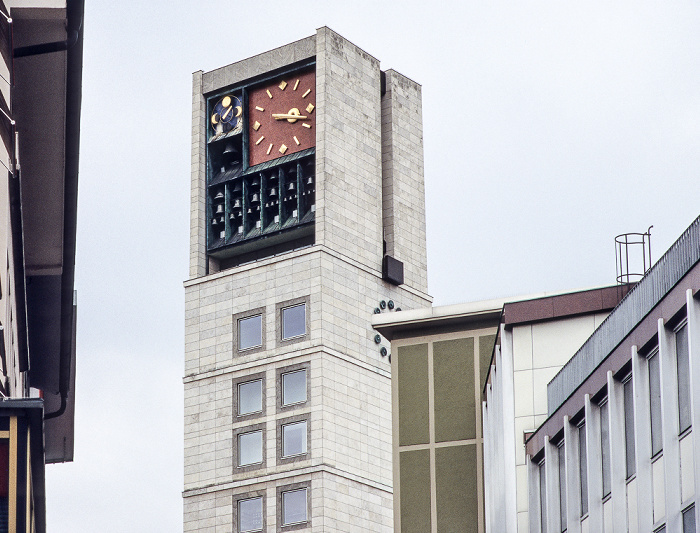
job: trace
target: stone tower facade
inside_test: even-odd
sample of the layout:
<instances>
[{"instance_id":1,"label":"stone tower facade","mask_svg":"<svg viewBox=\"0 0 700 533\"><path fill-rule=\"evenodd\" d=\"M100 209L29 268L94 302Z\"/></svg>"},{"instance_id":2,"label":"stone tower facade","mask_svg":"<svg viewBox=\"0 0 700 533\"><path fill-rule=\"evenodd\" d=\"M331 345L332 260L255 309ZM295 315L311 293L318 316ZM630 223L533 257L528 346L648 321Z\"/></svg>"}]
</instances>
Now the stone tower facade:
<instances>
[{"instance_id":1,"label":"stone tower facade","mask_svg":"<svg viewBox=\"0 0 700 533\"><path fill-rule=\"evenodd\" d=\"M312 36L210 72L196 72L193 77L193 113L190 276L186 283L184 532L246 531L393 532L390 356L381 349L389 343L376 337L370 323L371 314L429 306L427 287L421 101L421 86L394 71L381 72L378 60L324 26ZM307 93L316 105L282 111L283 118L259 125L255 95L268 91L271 107L312 75L314 80ZM315 130L314 146L285 146L267 148L267 161L251 165L253 151L272 138L268 132L295 122L293 110L308 117L293 126Z\"/></svg>"}]
</instances>

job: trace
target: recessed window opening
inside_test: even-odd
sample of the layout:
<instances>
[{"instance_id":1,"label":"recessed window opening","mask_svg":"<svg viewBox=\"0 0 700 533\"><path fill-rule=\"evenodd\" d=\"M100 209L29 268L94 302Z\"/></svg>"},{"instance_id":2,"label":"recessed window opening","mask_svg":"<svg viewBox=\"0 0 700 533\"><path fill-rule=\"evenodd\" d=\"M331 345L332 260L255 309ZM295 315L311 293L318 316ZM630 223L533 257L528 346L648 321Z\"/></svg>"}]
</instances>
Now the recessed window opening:
<instances>
[{"instance_id":1,"label":"recessed window opening","mask_svg":"<svg viewBox=\"0 0 700 533\"><path fill-rule=\"evenodd\" d=\"M282 339L285 340L300 337L306 334L306 306L304 302L303 303L289 307L283 308L281 313L282 317Z\"/></svg>"},{"instance_id":2,"label":"recessed window opening","mask_svg":"<svg viewBox=\"0 0 700 533\"><path fill-rule=\"evenodd\" d=\"M238 533L244 533L263 531L263 497L256 497L238 501Z\"/></svg>"},{"instance_id":3,"label":"recessed window opening","mask_svg":"<svg viewBox=\"0 0 700 533\"><path fill-rule=\"evenodd\" d=\"M647 360L649 376L650 417L651 429L652 458L661 452L663 447L662 438L662 417L661 394L660 374L658 348L650 356Z\"/></svg>"},{"instance_id":4,"label":"recessed window opening","mask_svg":"<svg viewBox=\"0 0 700 533\"><path fill-rule=\"evenodd\" d=\"M307 522L307 488L302 489L282 492L282 525L284 526Z\"/></svg>"},{"instance_id":5,"label":"recessed window opening","mask_svg":"<svg viewBox=\"0 0 700 533\"><path fill-rule=\"evenodd\" d=\"M546 533L547 511L546 501L547 497L546 488L546 466L543 460L538 466L539 471L540 507L540 525L542 533Z\"/></svg>"},{"instance_id":6,"label":"recessed window opening","mask_svg":"<svg viewBox=\"0 0 700 533\"><path fill-rule=\"evenodd\" d=\"M282 453L283 457L290 457L300 455L307 453L307 424L306 420L301 422L287 424L282 426Z\"/></svg>"},{"instance_id":7,"label":"recessed window opening","mask_svg":"<svg viewBox=\"0 0 700 533\"><path fill-rule=\"evenodd\" d=\"M240 319L238 321L238 350L244 350L262 346L262 314Z\"/></svg>"},{"instance_id":8,"label":"recessed window opening","mask_svg":"<svg viewBox=\"0 0 700 533\"><path fill-rule=\"evenodd\" d=\"M586 426L585 422L580 424L578 430L579 452L579 465L580 487L580 499L581 517L582 517L588 514L588 489L587 466L586 430Z\"/></svg>"},{"instance_id":9,"label":"recessed window opening","mask_svg":"<svg viewBox=\"0 0 700 533\"><path fill-rule=\"evenodd\" d=\"M238 435L238 466L244 466L263 463L263 437L262 430L244 433Z\"/></svg>"},{"instance_id":10,"label":"recessed window opening","mask_svg":"<svg viewBox=\"0 0 700 533\"><path fill-rule=\"evenodd\" d=\"M285 406L306 402L307 398L307 384L306 369L299 370L282 374L282 405Z\"/></svg>"},{"instance_id":11,"label":"recessed window opening","mask_svg":"<svg viewBox=\"0 0 700 533\"><path fill-rule=\"evenodd\" d=\"M687 323L683 323L676 331L675 335L678 390L679 426L679 434L684 432L690 428L692 424L691 409L690 371Z\"/></svg>"},{"instance_id":12,"label":"recessed window opening","mask_svg":"<svg viewBox=\"0 0 700 533\"><path fill-rule=\"evenodd\" d=\"M606 399L600 406L601 440L601 452L602 474L602 489L603 499L610 495L611 489L611 469L609 421L609 403Z\"/></svg>"},{"instance_id":13,"label":"recessed window opening","mask_svg":"<svg viewBox=\"0 0 700 533\"><path fill-rule=\"evenodd\" d=\"M567 530L567 510L566 487L566 467L565 452L566 450L564 440L559 443L557 451L558 459L558 474L560 518L560 531L563 532Z\"/></svg>"},{"instance_id":14,"label":"recessed window opening","mask_svg":"<svg viewBox=\"0 0 700 533\"><path fill-rule=\"evenodd\" d=\"M262 379L252 381L238 384L238 415L244 415L258 412L262 412L263 408L262 401Z\"/></svg>"}]
</instances>

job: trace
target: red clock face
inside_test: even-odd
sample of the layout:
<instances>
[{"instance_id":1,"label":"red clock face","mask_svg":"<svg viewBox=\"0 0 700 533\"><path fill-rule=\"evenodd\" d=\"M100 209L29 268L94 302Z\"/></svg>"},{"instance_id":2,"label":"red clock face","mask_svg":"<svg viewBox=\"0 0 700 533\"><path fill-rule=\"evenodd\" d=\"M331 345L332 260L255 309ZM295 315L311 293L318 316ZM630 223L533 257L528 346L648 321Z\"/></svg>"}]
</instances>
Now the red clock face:
<instances>
[{"instance_id":1,"label":"red clock face","mask_svg":"<svg viewBox=\"0 0 700 533\"><path fill-rule=\"evenodd\" d=\"M249 165L252 166L313 147L315 144L316 88L314 71L297 74L289 74L249 92L248 119Z\"/></svg>"}]
</instances>

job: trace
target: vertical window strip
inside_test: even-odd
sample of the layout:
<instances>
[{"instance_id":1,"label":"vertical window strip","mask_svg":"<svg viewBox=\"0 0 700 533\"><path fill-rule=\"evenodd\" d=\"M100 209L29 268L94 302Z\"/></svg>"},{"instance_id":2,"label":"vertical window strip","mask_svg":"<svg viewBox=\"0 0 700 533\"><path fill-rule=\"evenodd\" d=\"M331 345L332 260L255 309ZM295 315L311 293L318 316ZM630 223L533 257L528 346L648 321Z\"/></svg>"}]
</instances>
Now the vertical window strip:
<instances>
[{"instance_id":1,"label":"vertical window strip","mask_svg":"<svg viewBox=\"0 0 700 533\"><path fill-rule=\"evenodd\" d=\"M588 489L587 466L586 432L586 425L584 423L579 426L579 432L578 436L579 444L579 463L580 485L580 501L581 515L582 517L588 514Z\"/></svg>"},{"instance_id":2,"label":"vertical window strip","mask_svg":"<svg viewBox=\"0 0 700 533\"><path fill-rule=\"evenodd\" d=\"M623 389L625 437L626 469L626 478L628 479L636 473L635 446L634 408L633 389L633 385L631 377L624 382Z\"/></svg>"},{"instance_id":3,"label":"vertical window strip","mask_svg":"<svg viewBox=\"0 0 700 533\"><path fill-rule=\"evenodd\" d=\"M679 430L682 433L692 426L692 422L690 400L690 374L687 324L685 324L675 333L676 347L676 358L678 385Z\"/></svg>"},{"instance_id":4,"label":"vertical window strip","mask_svg":"<svg viewBox=\"0 0 700 533\"><path fill-rule=\"evenodd\" d=\"M567 530L567 506L566 491L565 446L564 440L559 444L558 451L558 476L559 492L560 514L560 531L563 532Z\"/></svg>"},{"instance_id":5,"label":"vertical window strip","mask_svg":"<svg viewBox=\"0 0 700 533\"><path fill-rule=\"evenodd\" d=\"M540 496L540 525L542 533L546 533L547 529L546 525L547 519L547 510L546 501L547 497L546 490L546 470L545 463L543 460L539 465Z\"/></svg>"},{"instance_id":6,"label":"vertical window strip","mask_svg":"<svg viewBox=\"0 0 700 533\"><path fill-rule=\"evenodd\" d=\"M649 380L650 410L652 457L661 452L663 447L662 438L662 410L660 394L661 389L660 382L659 355L657 350L648 360Z\"/></svg>"},{"instance_id":7,"label":"vertical window strip","mask_svg":"<svg viewBox=\"0 0 700 533\"><path fill-rule=\"evenodd\" d=\"M684 510L682 514L683 526L683 533L696 533L696 525L694 504Z\"/></svg>"},{"instance_id":8,"label":"vertical window strip","mask_svg":"<svg viewBox=\"0 0 700 533\"><path fill-rule=\"evenodd\" d=\"M606 498L610 494L611 488L611 474L610 451L609 426L609 403L607 401L600 405L601 441L602 485L602 490L603 498Z\"/></svg>"}]
</instances>

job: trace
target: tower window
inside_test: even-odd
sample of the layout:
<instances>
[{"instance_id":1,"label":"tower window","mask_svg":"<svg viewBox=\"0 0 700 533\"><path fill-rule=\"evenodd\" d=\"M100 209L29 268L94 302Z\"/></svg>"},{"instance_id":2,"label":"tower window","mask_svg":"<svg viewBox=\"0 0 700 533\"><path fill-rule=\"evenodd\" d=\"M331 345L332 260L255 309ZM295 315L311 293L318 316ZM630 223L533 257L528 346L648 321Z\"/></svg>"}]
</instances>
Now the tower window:
<instances>
[{"instance_id":1,"label":"tower window","mask_svg":"<svg viewBox=\"0 0 700 533\"><path fill-rule=\"evenodd\" d=\"M238 414L239 416L263 411L262 398L262 379L258 379L253 381L238 384Z\"/></svg>"},{"instance_id":2,"label":"tower window","mask_svg":"<svg viewBox=\"0 0 700 533\"><path fill-rule=\"evenodd\" d=\"M282 339L285 340L306 335L306 306L303 302L302 304L282 309Z\"/></svg>"},{"instance_id":3,"label":"tower window","mask_svg":"<svg viewBox=\"0 0 700 533\"><path fill-rule=\"evenodd\" d=\"M305 421L288 424L282 426L282 453L283 457L287 457L301 455L307 453L307 422Z\"/></svg>"},{"instance_id":4,"label":"tower window","mask_svg":"<svg viewBox=\"0 0 700 533\"><path fill-rule=\"evenodd\" d=\"M282 525L284 526L307 522L307 488L302 489L282 492Z\"/></svg>"},{"instance_id":5,"label":"tower window","mask_svg":"<svg viewBox=\"0 0 700 533\"><path fill-rule=\"evenodd\" d=\"M263 433L261 430L238 434L238 466L245 466L262 463L263 459Z\"/></svg>"},{"instance_id":6,"label":"tower window","mask_svg":"<svg viewBox=\"0 0 700 533\"><path fill-rule=\"evenodd\" d=\"M238 350L244 350L262 346L262 315L260 314L245 318L238 319Z\"/></svg>"},{"instance_id":7,"label":"tower window","mask_svg":"<svg viewBox=\"0 0 700 533\"><path fill-rule=\"evenodd\" d=\"M286 406L306 402L307 398L307 382L306 369L302 369L294 372L289 372L282 374L282 405Z\"/></svg>"},{"instance_id":8,"label":"tower window","mask_svg":"<svg viewBox=\"0 0 700 533\"><path fill-rule=\"evenodd\" d=\"M263 531L263 497L256 497L238 501L238 532L242 533Z\"/></svg>"}]
</instances>

